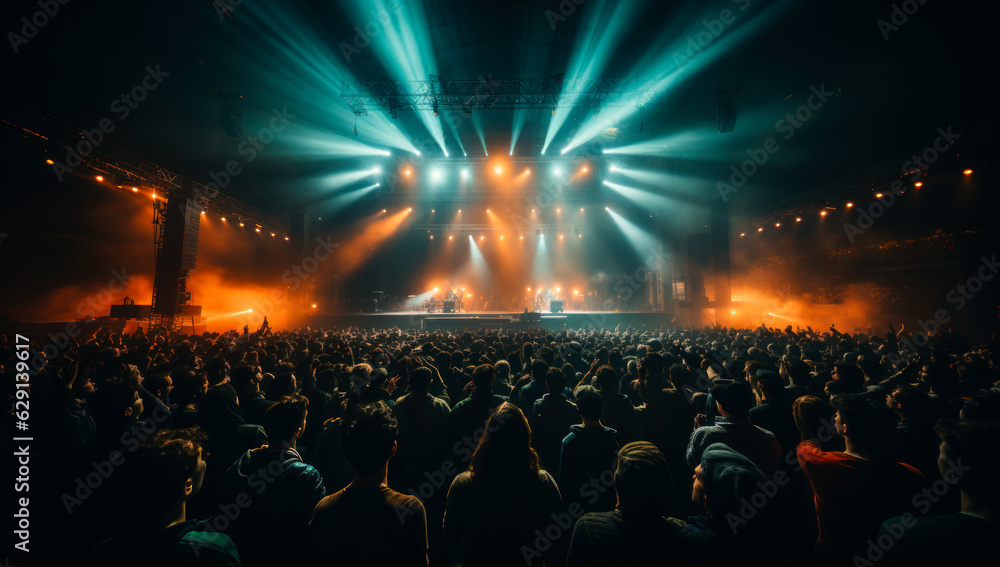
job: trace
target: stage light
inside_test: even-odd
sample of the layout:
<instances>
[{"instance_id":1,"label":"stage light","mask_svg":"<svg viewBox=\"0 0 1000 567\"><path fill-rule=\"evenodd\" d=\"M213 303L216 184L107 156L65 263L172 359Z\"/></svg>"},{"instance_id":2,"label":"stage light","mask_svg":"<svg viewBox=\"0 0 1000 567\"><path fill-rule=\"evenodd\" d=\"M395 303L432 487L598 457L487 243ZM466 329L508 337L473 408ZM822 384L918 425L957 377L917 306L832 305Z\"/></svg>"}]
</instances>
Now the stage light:
<instances>
[{"instance_id":1,"label":"stage light","mask_svg":"<svg viewBox=\"0 0 1000 567\"><path fill-rule=\"evenodd\" d=\"M410 176L411 174L411 170L409 169L405 169L404 171L404 175L406 176Z\"/></svg>"},{"instance_id":2,"label":"stage light","mask_svg":"<svg viewBox=\"0 0 1000 567\"><path fill-rule=\"evenodd\" d=\"M486 238L485 237L481 235L480 237L480 241L482 241Z\"/></svg>"},{"instance_id":3,"label":"stage light","mask_svg":"<svg viewBox=\"0 0 1000 567\"><path fill-rule=\"evenodd\" d=\"M382 170L380 166L377 166L372 169L372 173L376 175L381 174L382 172Z\"/></svg>"},{"instance_id":4,"label":"stage light","mask_svg":"<svg viewBox=\"0 0 1000 567\"><path fill-rule=\"evenodd\" d=\"M434 209L433 208L431 212L434 213L437 211Z\"/></svg>"},{"instance_id":5,"label":"stage light","mask_svg":"<svg viewBox=\"0 0 1000 567\"><path fill-rule=\"evenodd\" d=\"M533 207L531 210L532 213L535 213L536 211Z\"/></svg>"},{"instance_id":6,"label":"stage light","mask_svg":"<svg viewBox=\"0 0 1000 567\"><path fill-rule=\"evenodd\" d=\"M453 240L453 236L451 235L449 235L448 239L451 240Z\"/></svg>"},{"instance_id":7,"label":"stage light","mask_svg":"<svg viewBox=\"0 0 1000 567\"><path fill-rule=\"evenodd\" d=\"M200 213L200 215L205 215L206 213L203 209Z\"/></svg>"},{"instance_id":8,"label":"stage light","mask_svg":"<svg viewBox=\"0 0 1000 567\"><path fill-rule=\"evenodd\" d=\"M526 175L530 175L531 171L530 169L526 169L525 172Z\"/></svg>"},{"instance_id":9,"label":"stage light","mask_svg":"<svg viewBox=\"0 0 1000 567\"><path fill-rule=\"evenodd\" d=\"M608 169L613 172L614 172L618 170L617 166L613 165Z\"/></svg>"},{"instance_id":10,"label":"stage light","mask_svg":"<svg viewBox=\"0 0 1000 567\"><path fill-rule=\"evenodd\" d=\"M913 185L918 188L923 186L923 182L918 181Z\"/></svg>"},{"instance_id":11,"label":"stage light","mask_svg":"<svg viewBox=\"0 0 1000 567\"><path fill-rule=\"evenodd\" d=\"M561 213L561 208L557 208L556 211L557 213Z\"/></svg>"},{"instance_id":12,"label":"stage light","mask_svg":"<svg viewBox=\"0 0 1000 567\"><path fill-rule=\"evenodd\" d=\"M250 313L254 312L253 311L253 309L252 308L248 308L247 312Z\"/></svg>"},{"instance_id":13,"label":"stage light","mask_svg":"<svg viewBox=\"0 0 1000 567\"><path fill-rule=\"evenodd\" d=\"M103 182L104 180L103 176L99 175L98 175L94 178L99 182Z\"/></svg>"},{"instance_id":14,"label":"stage light","mask_svg":"<svg viewBox=\"0 0 1000 567\"><path fill-rule=\"evenodd\" d=\"M500 240L504 240L504 236L502 234L499 238Z\"/></svg>"},{"instance_id":15,"label":"stage light","mask_svg":"<svg viewBox=\"0 0 1000 567\"><path fill-rule=\"evenodd\" d=\"M432 233L429 237L430 239L434 239L434 235Z\"/></svg>"},{"instance_id":16,"label":"stage light","mask_svg":"<svg viewBox=\"0 0 1000 567\"><path fill-rule=\"evenodd\" d=\"M610 209L607 205L605 208L606 211L610 211Z\"/></svg>"},{"instance_id":17,"label":"stage light","mask_svg":"<svg viewBox=\"0 0 1000 567\"><path fill-rule=\"evenodd\" d=\"M852 208L854 206L852 202L847 202L846 205L847 208Z\"/></svg>"},{"instance_id":18,"label":"stage light","mask_svg":"<svg viewBox=\"0 0 1000 567\"><path fill-rule=\"evenodd\" d=\"M134 192L138 192L140 190L136 187L132 187L132 191Z\"/></svg>"},{"instance_id":19,"label":"stage light","mask_svg":"<svg viewBox=\"0 0 1000 567\"><path fill-rule=\"evenodd\" d=\"M439 292L439 288L434 288L433 291L434 293L438 293Z\"/></svg>"},{"instance_id":20,"label":"stage light","mask_svg":"<svg viewBox=\"0 0 1000 567\"><path fill-rule=\"evenodd\" d=\"M759 227L758 230L758 232L763 232L764 228L763 230L763 227Z\"/></svg>"},{"instance_id":21,"label":"stage light","mask_svg":"<svg viewBox=\"0 0 1000 567\"><path fill-rule=\"evenodd\" d=\"M258 233L260 233L261 232L259 227L258 227L254 229L256 230L255 231Z\"/></svg>"},{"instance_id":22,"label":"stage light","mask_svg":"<svg viewBox=\"0 0 1000 567\"><path fill-rule=\"evenodd\" d=\"M555 286L555 290L558 294L561 290L561 288L557 286L556 288Z\"/></svg>"},{"instance_id":23,"label":"stage light","mask_svg":"<svg viewBox=\"0 0 1000 567\"><path fill-rule=\"evenodd\" d=\"M155 200L157 197L156 193L154 191L152 194L152 198Z\"/></svg>"},{"instance_id":24,"label":"stage light","mask_svg":"<svg viewBox=\"0 0 1000 567\"><path fill-rule=\"evenodd\" d=\"M971 169L966 169L963 171L964 175L971 175L973 172L973 170Z\"/></svg>"},{"instance_id":25,"label":"stage light","mask_svg":"<svg viewBox=\"0 0 1000 567\"><path fill-rule=\"evenodd\" d=\"M582 238L582 233L578 233L578 238Z\"/></svg>"},{"instance_id":26,"label":"stage light","mask_svg":"<svg viewBox=\"0 0 1000 567\"><path fill-rule=\"evenodd\" d=\"M561 167L555 167L553 170L553 174L557 176L562 175L563 173L563 171Z\"/></svg>"},{"instance_id":27,"label":"stage light","mask_svg":"<svg viewBox=\"0 0 1000 567\"><path fill-rule=\"evenodd\" d=\"M490 211L492 210L488 209L486 211L488 214L492 212Z\"/></svg>"},{"instance_id":28,"label":"stage light","mask_svg":"<svg viewBox=\"0 0 1000 567\"><path fill-rule=\"evenodd\" d=\"M782 223L776 223L775 226L776 228L780 228L781 224Z\"/></svg>"},{"instance_id":29,"label":"stage light","mask_svg":"<svg viewBox=\"0 0 1000 567\"><path fill-rule=\"evenodd\" d=\"M290 239L290 237L289 236L285 236L284 239L285 241L289 241Z\"/></svg>"},{"instance_id":30,"label":"stage light","mask_svg":"<svg viewBox=\"0 0 1000 567\"><path fill-rule=\"evenodd\" d=\"M561 241L564 237L564 235L560 234L559 237L559 238Z\"/></svg>"},{"instance_id":31,"label":"stage light","mask_svg":"<svg viewBox=\"0 0 1000 567\"><path fill-rule=\"evenodd\" d=\"M581 207L580 212L584 212L585 210L586 209L582 208Z\"/></svg>"},{"instance_id":32,"label":"stage light","mask_svg":"<svg viewBox=\"0 0 1000 567\"><path fill-rule=\"evenodd\" d=\"M588 172L588 167L584 166L582 169L583 174Z\"/></svg>"},{"instance_id":33,"label":"stage light","mask_svg":"<svg viewBox=\"0 0 1000 567\"><path fill-rule=\"evenodd\" d=\"M795 222L801 222L802 220L802 218L800 217L796 217Z\"/></svg>"},{"instance_id":34,"label":"stage light","mask_svg":"<svg viewBox=\"0 0 1000 567\"><path fill-rule=\"evenodd\" d=\"M471 294L467 294L467 298L472 298L472 294L470 293Z\"/></svg>"},{"instance_id":35,"label":"stage light","mask_svg":"<svg viewBox=\"0 0 1000 567\"><path fill-rule=\"evenodd\" d=\"M826 216L828 211L824 210L820 212L821 217L822 216Z\"/></svg>"},{"instance_id":36,"label":"stage light","mask_svg":"<svg viewBox=\"0 0 1000 567\"><path fill-rule=\"evenodd\" d=\"M407 210L408 212L412 212L412 208L408 208Z\"/></svg>"},{"instance_id":37,"label":"stage light","mask_svg":"<svg viewBox=\"0 0 1000 567\"><path fill-rule=\"evenodd\" d=\"M494 169L495 174L499 175L500 174L502 173L502 168L498 166Z\"/></svg>"},{"instance_id":38,"label":"stage light","mask_svg":"<svg viewBox=\"0 0 1000 567\"><path fill-rule=\"evenodd\" d=\"M386 213L387 211L387 209L382 209L381 213Z\"/></svg>"},{"instance_id":39,"label":"stage light","mask_svg":"<svg viewBox=\"0 0 1000 567\"><path fill-rule=\"evenodd\" d=\"M740 233L740 237L745 237L745 233Z\"/></svg>"},{"instance_id":40,"label":"stage light","mask_svg":"<svg viewBox=\"0 0 1000 567\"><path fill-rule=\"evenodd\" d=\"M432 176L433 180L437 181L441 180L441 179L443 175L442 171L440 169L436 169L432 172Z\"/></svg>"},{"instance_id":41,"label":"stage light","mask_svg":"<svg viewBox=\"0 0 1000 567\"><path fill-rule=\"evenodd\" d=\"M46 162L46 164L50 165L54 165L55 162L51 159L47 159Z\"/></svg>"},{"instance_id":42,"label":"stage light","mask_svg":"<svg viewBox=\"0 0 1000 567\"><path fill-rule=\"evenodd\" d=\"M881 193L876 193L875 197L881 199L883 196L883 194Z\"/></svg>"},{"instance_id":43,"label":"stage light","mask_svg":"<svg viewBox=\"0 0 1000 567\"><path fill-rule=\"evenodd\" d=\"M731 314L734 315L736 314L736 311L735 310L731 310Z\"/></svg>"},{"instance_id":44,"label":"stage light","mask_svg":"<svg viewBox=\"0 0 1000 567\"><path fill-rule=\"evenodd\" d=\"M578 290L574 290L573 293L573 295L579 295L579 291Z\"/></svg>"},{"instance_id":45,"label":"stage light","mask_svg":"<svg viewBox=\"0 0 1000 567\"><path fill-rule=\"evenodd\" d=\"M375 183L376 188L377 187L380 187L380 183Z\"/></svg>"},{"instance_id":46,"label":"stage light","mask_svg":"<svg viewBox=\"0 0 1000 567\"><path fill-rule=\"evenodd\" d=\"M466 291L466 288L462 287L460 288L462 292L463 290L463 292Z\"/></svg>"},{"instance_id":47,"label":"stage light","mask_svg":"<svg viewBox=\"0 0 1000 567\"><path fill-rule=\"evenodd\" d=\"M244 227L246 225L242 222L240 222L239 225L240 227Z\"/></svg>"},{"instance_id":48,"label":"stage light","mask_svg":"<svg viewBox=\"0 0 1000 567\"><path fill-rule=\"evenodd\" d=\"M277 235L273 232L270 233L271 237L275 237Z\"/></svg>"},{"instance_id":49,"label":"stage light","mask_svg":"<svg viewBox=\"0 0 1000 567\"><path fill-rule=\"evenodd\" d=\"M457 212L460 213L463 211L460 209L459 208Z\"/></svg>"},{"instance_id":50,"label":"stage light","mask_svg":"<svg viewBox=\"0 0 1000 567\"><path fill-rule=\"evenodd\" d=\"M522 234L520 237L519 235L519 240L523 240L524 238Z\"/></svg>"},{"instance_id":51,"label":"stage light","mask_svg":"<svg viewBox=\"0 0 1000 567\"><path fill-rule=\"evenodd\" d=\"M461 175L462 179L467 179L469 175L469 170L467 169L462 169L461 171Z\"/></svg>"}]
</instances>

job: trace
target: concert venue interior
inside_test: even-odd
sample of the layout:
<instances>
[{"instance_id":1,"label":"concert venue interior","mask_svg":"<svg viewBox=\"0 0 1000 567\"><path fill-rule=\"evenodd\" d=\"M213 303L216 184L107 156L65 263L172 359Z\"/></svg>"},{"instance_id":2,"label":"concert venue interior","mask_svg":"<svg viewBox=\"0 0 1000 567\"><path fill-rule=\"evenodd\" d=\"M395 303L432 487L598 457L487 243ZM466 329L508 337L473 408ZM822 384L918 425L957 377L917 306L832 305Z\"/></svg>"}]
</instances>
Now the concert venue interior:
<instances>
[{"instance_id":1,"label":"concert venue interior","mask_svg":"<svg viewBox=\"0 0 1000 567\"><path fill-rule=\"evenodd\" d=\"M982 379L955 399L967 400L997 380L998 246L996 33L981 5L934 0L868 1L438 0L91 2L17 0L2 8L8 43L0 120L5 168L0 216L0 327L9 356L17 335L30 342L32 376L65 376L89 341L147 340L207 360L212 349L195 336L251 341L303 329L371 348L404 332L414 347L461 336L521 344L519 333L538 328L537 345L581 343L587 365L608 337L717 351L809 340L817 358L840 356L855 342L900 345L903 367L881 358L888 374L929 359L955 370L974 353ZM387 356L389 379L400 356L396 342L364 360ZM428 528L431 564L443 560L441 535ZM519 358L509 386L531 370L529 359ZM673 471L674 482L689 491L691 470ZM426 501L428 525L442 521L432 497ZM288 339L290 363L299 364L297 339ZM832 360L813 374L828 381ZM952 339L961 347L920 347ZM703 342L679 333L707 333ZM39 522L36 538L52 536Z\"/></svg>"}]
</instances>

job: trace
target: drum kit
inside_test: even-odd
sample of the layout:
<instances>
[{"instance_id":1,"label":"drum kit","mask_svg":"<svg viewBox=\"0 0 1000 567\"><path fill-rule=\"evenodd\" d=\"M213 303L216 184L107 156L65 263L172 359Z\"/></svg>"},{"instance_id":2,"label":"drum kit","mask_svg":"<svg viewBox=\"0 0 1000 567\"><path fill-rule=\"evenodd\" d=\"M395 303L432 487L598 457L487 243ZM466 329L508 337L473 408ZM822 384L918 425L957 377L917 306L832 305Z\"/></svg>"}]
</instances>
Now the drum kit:
<instances>
[{"instance_id":1,"label":"drum kit","mask_svg":"<svg viewBox=\"0 0 1000 567\"><path fill-rule=\"evenodd\" d=\"M424 301L422 307L425 312L430 313L460 313L463 308L462 296L452 291L448 291L444 300L438 300L434 296Z\"/></svg>"}]
</instances>

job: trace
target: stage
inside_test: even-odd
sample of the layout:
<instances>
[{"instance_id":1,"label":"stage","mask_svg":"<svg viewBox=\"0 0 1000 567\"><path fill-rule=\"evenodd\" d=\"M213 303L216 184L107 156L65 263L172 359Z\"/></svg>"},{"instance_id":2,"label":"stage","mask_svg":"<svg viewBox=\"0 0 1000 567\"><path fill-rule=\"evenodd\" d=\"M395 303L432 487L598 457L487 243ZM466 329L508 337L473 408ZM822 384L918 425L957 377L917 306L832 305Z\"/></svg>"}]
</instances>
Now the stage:
<instances>
[{"instance_id":1,"label":"stage","mask_svg":"<svg viewBox=\"0 0 1000 567\"><path fill-rule=\"evenodd\" d=\"M616 326L655 329L673 319L673 313L659 312L587 312L533 313L531 320L527 320L524 313L496 312L442 313L414 312L397 312L316 315L309 317L309 327L327 329L352 327L383 329L395 327L407 329L462 331L462 330L535 328L540 327L553 330L584 328L597 328L614 329Z\"/></svg>"}]
</instances>

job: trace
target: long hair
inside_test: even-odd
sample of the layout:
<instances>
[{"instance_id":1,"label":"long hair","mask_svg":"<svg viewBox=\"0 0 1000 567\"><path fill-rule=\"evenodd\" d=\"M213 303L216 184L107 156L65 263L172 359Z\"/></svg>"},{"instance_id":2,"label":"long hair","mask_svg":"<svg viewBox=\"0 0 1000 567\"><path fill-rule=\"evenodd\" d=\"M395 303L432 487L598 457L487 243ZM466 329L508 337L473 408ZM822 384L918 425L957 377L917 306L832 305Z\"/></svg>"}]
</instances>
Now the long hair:
<instances>
[{"instance_id":1,"label":"long hair","mask_svg":"<svg viewBox=\"0 0 1000 567\"><path fill-rule=\"evenodd\" d=\"M471 458L470 469L474 483L483 486L498 482L526 482L537 478L540 468L538 455L531 446L531 431L525 416L518 407L506 401L488 419L485 432Z\"/></svg>"}]
</instances>

